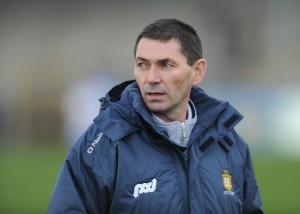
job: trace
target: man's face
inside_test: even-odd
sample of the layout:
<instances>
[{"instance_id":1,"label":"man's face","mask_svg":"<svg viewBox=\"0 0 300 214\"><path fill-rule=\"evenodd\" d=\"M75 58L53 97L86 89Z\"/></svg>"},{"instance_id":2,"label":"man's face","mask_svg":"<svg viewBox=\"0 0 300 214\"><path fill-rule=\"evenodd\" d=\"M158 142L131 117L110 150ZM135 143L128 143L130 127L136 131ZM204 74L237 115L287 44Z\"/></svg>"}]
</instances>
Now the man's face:
<instances>
[{"instance_id":1,"label":"man's face","mask_svg":"<svg viewBox=\"0 0 300 214\"><path fill-rule=\"evenodd\" d=\"M158 40L154 40L145 38L142 38L138 44L136 53L134 75L141 92L144 101L149 110L166 122L176 121L184 121L186 118L187 108L191 87L199 83L199 81L195 81L196 72L194 66L187 65L187 58L180 52L181 46L177 39L172 39L167 42L162 42Z\"/></svg>"}]
</instances>

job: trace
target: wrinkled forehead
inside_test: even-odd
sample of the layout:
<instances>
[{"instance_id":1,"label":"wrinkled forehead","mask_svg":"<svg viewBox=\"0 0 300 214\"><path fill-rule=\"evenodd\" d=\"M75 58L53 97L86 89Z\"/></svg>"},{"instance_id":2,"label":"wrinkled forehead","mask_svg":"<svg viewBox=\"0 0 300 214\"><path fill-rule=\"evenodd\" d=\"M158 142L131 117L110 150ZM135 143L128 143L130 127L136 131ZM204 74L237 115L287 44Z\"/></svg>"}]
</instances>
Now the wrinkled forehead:
<instances>
[{"instance_id":1,"label":"wrinkled forehead","mask_svg":"<svg viewBox=\"0 0 300 214\"><path fill-rule=\"evenodd\" d=\"M166 42L146 38L142 38L139 43L137 47L136 54L136 58L142 57L143 58L157 58L176 57L185 57L181 52L181 46L177 39L172 39Z\"/></svg>"}]
</instances>

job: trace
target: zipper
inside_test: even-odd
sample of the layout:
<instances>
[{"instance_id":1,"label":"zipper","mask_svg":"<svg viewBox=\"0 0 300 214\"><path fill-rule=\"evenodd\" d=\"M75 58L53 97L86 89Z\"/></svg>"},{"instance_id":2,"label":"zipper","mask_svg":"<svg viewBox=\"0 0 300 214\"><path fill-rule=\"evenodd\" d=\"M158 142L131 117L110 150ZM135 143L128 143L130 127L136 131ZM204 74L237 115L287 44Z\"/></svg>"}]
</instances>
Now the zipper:
<instances>
[{"instance_id":1,"label":"zipper","mask_svg":"<svg viewBox=\"0 0 300 214\"><path fill-rule=\"evenodd\" d=\"M180 122L182 137L182 142L183 144L186 138L186 133L185 124L183 121L181 124Z\"/></svg>"},{"instance_id":2,"label":"zipper","mask_svg":"<svg viewBox=\"0 0 300 214\"><path fill-rule=\"evenodd\" d=\"M189 175L187 159L187 154L186 149L183 153L179 148L175 148L176 153L177 153L175 157L174 157L177 163L177 170L179 177L179 185L180 185L183 196L183 201L184 213L189 213Z\"/></svg>"},{"instance_id":3,"label":"zipper","mask_svg":"<svg viewBox=\"0 0 300 214\"><path fill-rule=\"evenodd\" d=\"M160 140L156 140L156 142L161 144L161 145L165 144L169 148L168 150L173 152L170 153L175 163L177 172L178 174L179 184L182 195L183 203L183 208L184 212L182 213L190 213L189 202L189 184L188 155L187 149L184 151L180 150L180 148L172 143L168 141L169 140L163 137L164 138Z\"/></svg>"},{"instance_id":4,"label":"zipper","mask_svg":"<svg viewBox=\"0 0 300 214\"><path fill-rule=\"evenodd\" d=\"M183 153L182 151L182 155L185 161L187 169L188 167L188 159L187 148Z\"/></svg>"},{"instance_id":5,"label":"zipper","mask_svg":"<svg viewBox=\"0 0 300 214\"><path fill-rule=\"evenodd\" d=\"M154 140L158 143L165 143L165 144L174 148L174 153L172 152L175 163L176 161L176 166L178 174L180 188L182 192L183 196L183 205L184 213L190 213L189 202L189 179L188 160L187 147L184 152L180 150L180 148L169 141L166 137L162 136L161 135L162 139L160 140ZM183 139L185 139L186 138L185 125L184 123L179 123L181 124L182 134ZM154 128L155 127L151 126L151 129L156 133Z\"/></svg>"}]
</instances>

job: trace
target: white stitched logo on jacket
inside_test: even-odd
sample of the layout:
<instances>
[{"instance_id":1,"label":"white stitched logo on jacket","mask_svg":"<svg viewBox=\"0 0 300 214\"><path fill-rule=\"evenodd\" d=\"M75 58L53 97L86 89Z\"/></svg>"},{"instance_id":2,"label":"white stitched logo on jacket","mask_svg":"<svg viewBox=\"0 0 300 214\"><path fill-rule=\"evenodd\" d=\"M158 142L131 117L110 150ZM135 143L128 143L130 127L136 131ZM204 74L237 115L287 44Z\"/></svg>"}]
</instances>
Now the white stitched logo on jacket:
<instances>
[{"instance_id":1,"label":"white stitched logo on jacket","mask_svg":"<svg viewBox=\"0 0 300 214\"><path fill-rule=\"evenodd\" d=\"M145 193L154 192L156 190L156 186L157 182L156 178L152 179L149 183L136 184L134 188L134 193L133 195L135 198L139 196L140 194Z\"/></svg>"},{"instance_id":2,"label":"white stitched logo on jacket","mask_svg":"<svg viewBox=\"0 0 300 214\"><path fill-rule=\"evenodd\" d=\"M103 134L104 133L100 132L97 137L90 146L87 150L87 152L91 154L93 151L95 147L99 142L101 139L103 135Z\"/></svg>"}]
</instances>

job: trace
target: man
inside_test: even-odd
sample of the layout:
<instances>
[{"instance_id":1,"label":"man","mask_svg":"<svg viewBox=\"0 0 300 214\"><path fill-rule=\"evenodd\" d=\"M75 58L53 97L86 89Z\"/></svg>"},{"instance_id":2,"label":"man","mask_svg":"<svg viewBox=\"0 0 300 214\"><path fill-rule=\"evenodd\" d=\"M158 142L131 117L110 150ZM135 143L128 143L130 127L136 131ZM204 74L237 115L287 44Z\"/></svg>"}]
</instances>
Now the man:
<instances>
[{"instance_id":1,"label":"man","mask_svg":"<svg viewBox=\"0 0 300 214\"><path fill-rule=\"evenodd\" d=\"M201 42L195 30L190 26L176 19L161 19L147 26L137 38L134 51L135 59L134 77L136 81L125 82L113 88L102 100L101 111L96 119L71 150L62 168L52 196L48 211L50 213L181 213L223 213L263 213L258 189L255 178L248 147L235 131L234 127L243 117L228 103L210 97L198 87L206 74L206 62L202 55Z\"/></svg>"}]
</instances>

